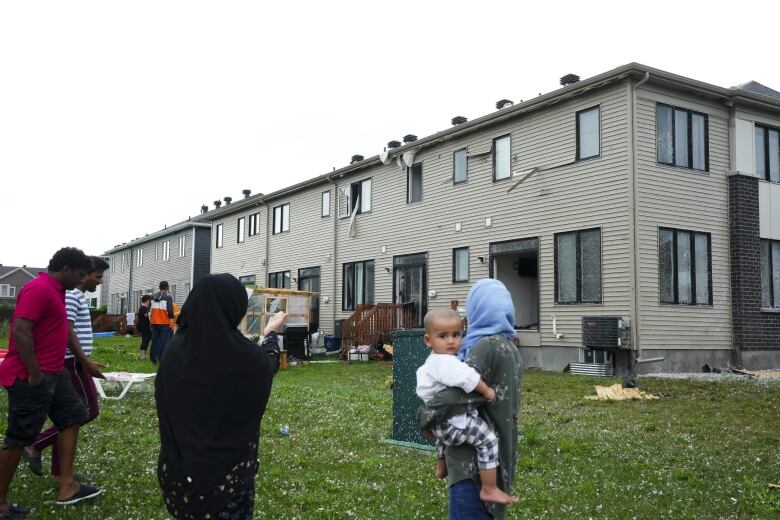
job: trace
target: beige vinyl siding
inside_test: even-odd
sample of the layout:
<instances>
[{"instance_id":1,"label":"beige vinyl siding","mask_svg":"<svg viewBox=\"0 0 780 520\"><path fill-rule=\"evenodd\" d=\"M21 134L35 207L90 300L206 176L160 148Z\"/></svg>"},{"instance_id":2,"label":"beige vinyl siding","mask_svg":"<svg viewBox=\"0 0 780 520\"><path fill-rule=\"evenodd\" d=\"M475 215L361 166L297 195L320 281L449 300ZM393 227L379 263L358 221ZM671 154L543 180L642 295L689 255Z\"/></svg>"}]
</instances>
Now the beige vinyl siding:
<instances>
[{"instance_id":1,"label":"beige vinyl siding","mask_svg":"<svg viewBox=\"0 0 780 520\"><path fill-rule=\"evenodd\" d=\"M428 288L438 291L437 297L428 301L428 308L447 307L453 298L463 302L473 282L488 276L488 261L480 265L477 256L488 257L489 242L539 236L541 261L540 280L540 314L543 343L564 346L580 346L581 316L594 313L627 316L631 310L631 263L629 239L628 145L629 123L627 87L621 84L523 116L471 135L460 137L421 151L414 161L423 163L423 198L421 202L406 205L406 171L399 169L395 162L343 180L341 184L372 176L372 213L356 216L356 238L348 237L349 219L339 220L336 283L339 300L337 318L346 318L351 313L341 311L341 267L344 262L375 259L375 299L379 302L392 302L392 275L384 271L392 265L394 255L428 252ZM594 227L602 228L602 267L603 305L554 305L553 233ZM568 165L534 174L510 194L506 192L518 179L492 182L492 155L470 158L468 162L468 182L452 185L452 152L466 146L469 154L488 151L494 138L511 132L511 170L520 171L539 166L562 164ZM601 106L601 157L572 164L576 153L576 112L595 105ZM452 283L452 248L470 247L469 284ZM559 331L566 336L559 340L552 339L551 314L557 315ZM484 219L492 217L492 227L485 230ZM455 232L455 222L462 222L462 232ZM381 253L381 245L388 247L385 255Z\"/></svg>"},{"instance_id":2,"label":"beige vinyl siding","mask_svg":"<svg viewBox=\"0 0 780 520\"><path fill-rule=\"evenodd\" d=\"M332 254L333 240L333 221L335 213L334 204L335 196L331 193L331 217L321 217L321 193L329 188L329 184L318 184L290 196L266 202L270 208L268 221L263 223L269 242L269 253L266 272L290 271L291 281L291 288L297 288L298 270L303 268L320 267L320 328L328 332L332 332L334 302L332 297L333 289L333 267L332 260L327 260L327 255ZM289 231L273 235L272 211L274 207L290 203L289 216ZM330 301L326 304L322 300L322 296L328 296ZM262 284L267 285L267 275Z\"/></svg>"},{"instance_id":3,"label":"beige vinyl siding","mask_svg":"<svg viewBox=\"0 0 780 520\"><path fill-rule=\"evenodd\" d=\"M223 217L212 222L211 241L211 273L230 273L237 277L255 275L258 286L266 285L266 271L262 263L266 255L266 235L267 207L258 202L257 205ZM249 237L249 216L260 212L259 233ZM244 242L237 244L237 234L238 218L245 218ZM216 249L216 231L218 223L223 225L223 248Z\"/></svg>"},{"instance_id":4,"label":"beige vinyl siding","mask_svg":"<svg viewBox=\"0 0 780 520\"><path fill-rule=\"evenodd\" d=\"M637 232L641 329L641 344L643 349L690 349L731 348L732 331L731 324L728 193L729 146L728 114L724 108L705 104L696 98L659 93L646 88L637 92L636 148L637 218ZM660 305L659 288L658 227L665 227L711 233L712 292L713 306ZM656 120L655 111L657 102L705 113L708 117L709 139L709 173L657 164L656 159Z\"/></svg>"}]
</instances>

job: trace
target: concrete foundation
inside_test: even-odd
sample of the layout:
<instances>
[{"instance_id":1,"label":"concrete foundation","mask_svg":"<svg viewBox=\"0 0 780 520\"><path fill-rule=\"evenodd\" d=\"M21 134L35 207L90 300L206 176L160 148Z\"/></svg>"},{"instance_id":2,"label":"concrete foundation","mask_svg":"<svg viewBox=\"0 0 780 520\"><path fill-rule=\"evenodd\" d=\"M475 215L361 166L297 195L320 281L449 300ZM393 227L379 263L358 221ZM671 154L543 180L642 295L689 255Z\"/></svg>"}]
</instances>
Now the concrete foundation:
<instances>
[{"instance_id":1,"label":"concrete foundation","mask_svg":"<svg viewBox=\"0 0 780 520\"><path fill-rule=\"evenodd\" d=\"M743 368L749 370L780 370L780 350L753 350L741 352L741 360Z\"/></svg>"},{"instance_id":2,"label":"concrete foundation","mask_svg":"<svg viewBox=\"0 0 780 520\"><path fill-rule=\"evenodd\" d=\"M637 364L637 374L668 373L702 372L702 367L706 364L713 368L732 366L732 350L694 350L672 349L643 349L641 356L644 360L663 357L663 361Z\"/></svg>"}]
</instances>

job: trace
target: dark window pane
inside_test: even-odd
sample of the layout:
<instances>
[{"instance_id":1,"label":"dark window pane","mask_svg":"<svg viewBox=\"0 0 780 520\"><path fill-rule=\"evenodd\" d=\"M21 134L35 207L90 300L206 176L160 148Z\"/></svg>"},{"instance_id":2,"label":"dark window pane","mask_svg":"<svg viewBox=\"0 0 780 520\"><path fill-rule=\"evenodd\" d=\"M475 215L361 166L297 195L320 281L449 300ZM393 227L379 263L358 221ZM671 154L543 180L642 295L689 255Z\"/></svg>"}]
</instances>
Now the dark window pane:
<instances>
[{"instance_id":1,"label":"dark window pane","mask_svg":"<svg viewBox=\"0 0 780 520\"><path fill-rule=\"evenodd\" d=\"M580 248L581 270L582 283L581 288L581 301L586 302L601 302L601 254L600 231L594 230L592 231L585 231L580 233Z\"/></svg>"},{"instance_id":2,"label":"dark window pane","mask_svg":"<svg viewBox=\"0 0 780 520\"><path fill-rule=\"evenodd\" d=\"M467 153L466 149L462 149L454 152L454 165L453 182L456 183L463 182L467 180Z\"/></svg>"},{"instance_id":3,"label":"dark window pane","mask_svg":"<svg viewBox=\"0 0 780 520\"><path fill-rule=\"evenodd\" d=\"M696 114L692 114L692 165L694 169L701 170L706 170L706 120L704 116Z\"/></svg>"},{"instance_id":4,"label":"dark window pane","mask_svg":"<svg viewBox=\"0 0 780 520\"><path fill-rule=\"evenodd\" d=\"M664 303L675 303L674 292L674 259L673 240L674 232L670 230L661 230L660 235L660 248L659 255L660 259L661 281L661 301Z\"/></svg>"},{"instance_id":5,"label":"dark window pane","mask_svg":"<svg viewBox=\"0 0 780 520\"><path fill-rule=\"evenodd\" d=\"M343 275L343 310L354 310L354 297L355 293L354 286L354 264L348 263L350 264L344 264Z\"/></svg>"},{"instance_id":6,"label":"dark window pane","mask_svg":"<svg viewBox=\"0 0 780 520\"><path fill-rule=\"evenodd\" d=\"M780 242L774 241L772 244L772 265L773 293L773 307L780 307Z\"/></svg>"},{"instance_id":7,"label":"dark window pane","mask_svg":"<svg viewBox=\"0 0 780 520\"><path fill-rule=\"evenodd\" d=\"M769 154L769 162L768 166L769 170L769 181L780 182L780 133L776 130L769 130L768 148Z\"/></svg>"},{"instance_id":8,"label":"dark window pane","mask_svg":"<svg viewBox=\"0 0 780 520\"><path fill-rule=\"evenodd\" d=\"M756 126L754 131L755 165L756 173L760 179L766 179L766 171L765 140L765 134L766 130L762 127Z\"/></svg>"},{"instance_id":9,"label":"dark window pane","mask_svg":"<svg viewBox=\"0 0 780 520\"><path fill-rule=\"evenodd\" d=\"M418 163L409 168L408 173L407 198L407 202L411 203L422 200L422 164Z\"/></svg>"},{"instance_id":10,"label":"dark window pane","mask_svg":"<svg viewBox=\"0 0 780 520\"><path fill-rule=\"evenodd\" d=\"M578 113L578 127L579 133L578 137L579 143L579 158L582 159L598 156L600 152L599 147L599 108L598 107Z\"/></svg>"},{"instance_id":11,"label":"dark window pane","mask_svg":"<svg viewBox=\"0 0 780 520\"><path fill-rule=\"evenodd\" d=\"M366 261L365 264L364 274L365 280L365 304L374 304L374 261Z\"/></svg>"},{"instance_id":12,"label":"dark window pane","mask_svg":"<svg viewBox=\"0 0 780 520\"><path fill-rule=\"evenodd\" d=\"M665 106L657 105L656 110L656 135L657 161L661 163L672 164L673 160L672 129L673 129L672 120L672 108Z\"/></svg>"},{"instance_id":13,"label":"dark window pane","mask_svg":"<svg viewBox=\"0 0 780 520\"><path fill-rule=\"evenodd\" d=\"M768 308L772 306L771 277L772 276L770 262L770 242L767 240L760 240L760 259L762 307Z\"/></svg>"},{"instance_id":14,"label":"dark window pane","mask_svg":"<svg viewBox=\"0 0 780 520\"><path fill-rule=\"evenodd\" d=\"M710 281L709 262L709 235L699 233L695 233L695 271L696 293L696 304L710 304L709 285Z\"/></svg>"},{"instance_id":15,"label":"dark window pane","mask_svg":"<svg viewBox=\"0 0 780 520\"><path fill-rule=\"evenodd\" d=\"M572 303L576 302L577 296L577 269L576 246L576 233L568 233L556 235L557 245L556 257L557 265L558 302L563 303Z\"/></svg>"},{"instance_id":16,"label":"dark window pane","mask_svg":"<svg viewBox=\"0 0 780 520\"><path fill-rule=\"evenodd\" d=\"M675 162L675 166L685 167L689 167L688 146L688 112L680 110L675 110L675 135L674 140Z\"/></svg>"},{"instance_id":17,"label":"dark window pane","mask_svg":"<svg viewBox=\"0 0 780 520\"><path fill-rule=\"evenodd\" d=\"M687 304L692 303L691 278L691 250L690 233L686 232L677 232L677 253L676 257L677 261L678 277L678 303L683 304Z\"/></svg>"}]
</instances>

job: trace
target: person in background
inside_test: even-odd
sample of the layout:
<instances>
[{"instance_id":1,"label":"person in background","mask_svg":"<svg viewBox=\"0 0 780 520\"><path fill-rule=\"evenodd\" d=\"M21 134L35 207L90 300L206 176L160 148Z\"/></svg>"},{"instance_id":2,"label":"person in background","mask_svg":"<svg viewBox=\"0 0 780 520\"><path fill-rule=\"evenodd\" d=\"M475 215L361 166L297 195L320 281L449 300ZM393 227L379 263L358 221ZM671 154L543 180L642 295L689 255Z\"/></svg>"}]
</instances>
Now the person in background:
<instances>
[{"instance_id":1,"label":"person in background","mask_svg":"<svg viewBox=\"0 0 780 520\"><path fill-rule=\"evenodd\" d=\"M142 338L139 355L139 359L145 359L147 352L149 343L152 337L150 325L149 313L151 302L151 296L145 293L141 298L141 304L136 315L136 327Z\"/></svg>"},{"instance_id":2,"label":"person in background","mask_svg":"<svg viewBox=\"0 0 780 520\"><path fill-rule=\"evenodd\" d=\"M100 370L104 365L92 362L90 358L93 350L93 336L90 312L84 292L94 292L102 282L104 272L109 266L102 258L94 256L90 258L92 264L88 274L84 277L76 288L66 292L66 308L69 331L69 349L65 354L64 368L69 374L73 388L87 407L89 413L87 419L80 427L96 418L100 414L96 388L93 377L105 378ZM52 455L51 476L60 477L57 439L59 430L56 426L52 426L39 433L34 444L25 448L22 454L32 472L38 475L43 475L41 453L45 448L52 446Z\"/></svg>"},{"instance_id":3,"label":"person in background","mask_svg":"<svg viewBox=\"0 0 780 520\"><path fill-rule=\"evenodd\" d=\"M73 471L79 425L88 419L86 407L73 388L70 375L64 368L65 352L68 345L69 329L65 306L65 291L75 288L91 268L90 259L78 248L62 248L54 254L45 272L26 284L19 293L11 324L8 354L0 366L0 383L8 392L8 419L3 448L0 452L0 517L10 518L23 516L29 513L29 508L8 502L8 491L24 447L33 443L48 415L59 430L57 437L60 475L56 504L71 504L99 495L103 490L76 482Z\"/></svg>"},{"instance_id":4,"label":"person in background","mask_svg":"<svg viewBox=\"0 0 780 520\"><path fill-rule=\"evenodd\" d=\"M285 319L285 312L279 312L268 322L263 343L259 346L243 336L237 328L247 311L248 299L243 285L231 274L208 275L196 284L183 306L178 319L178 330L167 347L155 380L155 398L159 423L160 449L158 464L158 478L167 510L176 519L207 518L252 519L254 504L254 479L259 467L258 456L259 428L270 394L273 378L278 367L279 355L277 335Z\"/></svg>"},{"instance_id":5,"label":"person in background","mask_svg":"<svg viewBox=\"0 0 780 520\"><path fill-rule=\"evenodd\" d=\"M169 285L167 281L161 281L159 285L159 291L153 295L151 304L150 317L152 336L152 344L150 356L150 360L154 365L161 359L171 335L170 320L174 319L174 308L173 299L169 291Z\"/></svg>"}]
</instances>

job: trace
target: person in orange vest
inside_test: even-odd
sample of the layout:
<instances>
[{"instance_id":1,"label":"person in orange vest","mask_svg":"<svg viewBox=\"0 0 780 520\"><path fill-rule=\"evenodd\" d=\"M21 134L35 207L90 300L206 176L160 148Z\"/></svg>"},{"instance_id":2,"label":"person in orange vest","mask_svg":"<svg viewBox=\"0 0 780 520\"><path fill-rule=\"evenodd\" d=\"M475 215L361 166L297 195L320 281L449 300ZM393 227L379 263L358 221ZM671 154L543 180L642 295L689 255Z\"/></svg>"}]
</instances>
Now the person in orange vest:
<instances>
[{"instance_id":1,"label":"person in orange vest","mask_svg":"<svg viewBox=\"0 0 780 520\"><path fill-rule=\"evenodd\" d=\"M161 281L159 285L160 292L153 294L150 313L150 320L152 332L152 344L150 356L150 360L154 365L160 360L164 352L166 346L171 336L171 329L170 324L172 319L174 319L174 306L173 299L169 291L169 285L167 281Z\"/></svg>"},{"instance_id":2,"label":"person in orange vest","mask_svg":"<svg viewBox=\"0 0 780 520\"><path fill-rule=\"evenodd\" d=\"M174 316L170 321L171 334L175 333L177 327L177 323L180 312L180 306L174 302L173 306L174 312Z\"/></svg>"}]
</instances>

